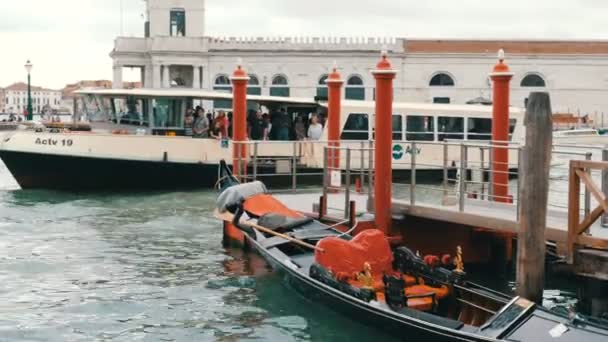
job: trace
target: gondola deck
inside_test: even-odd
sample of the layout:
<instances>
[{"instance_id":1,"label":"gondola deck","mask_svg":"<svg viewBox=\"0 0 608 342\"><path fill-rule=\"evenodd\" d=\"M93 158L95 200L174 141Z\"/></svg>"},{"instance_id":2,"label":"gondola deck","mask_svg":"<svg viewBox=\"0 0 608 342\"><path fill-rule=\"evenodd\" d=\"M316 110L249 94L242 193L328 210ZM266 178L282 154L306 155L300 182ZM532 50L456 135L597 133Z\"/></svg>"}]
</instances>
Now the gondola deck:
<instances>
[{"instance_id":1,"label":"gondola deck","mask_svg":"<svg viewBox=\"0 0 608 342\"><path fill-rule=\"evenodd\" d=\"M323 260L319 253L335 253L328 241L336 238L344 241L343 247L356 244L362 233L356 239L335 229L290 210L274 199L268 200L270 211L264 211L264 200L270 198L263 190L263 185L238 185L225 164L220 168L221 193L218 199L218 211L225 224L233 228L244 227L243 222L256 224L261 223L273 226L270 232L264 233L254 229L244 229L246 242L258 252L297 290L313 301L323 303L354 318L409 340L484 341L512 340L523 341L608 341L608 331L599 326L577 322L548 311L522 298L512 298L466 281L461 275L440 267L433 269L425 265L423 260L404 248L397 249L391 255L391 269L383 271L387 276L375 274L371 288L354 278L352 274L334 273L326 268L328 262ZM400 294L403 298L395 301L395 293L390 290L395 281L405 285ZM275 230L304 243L299 244L273 235ZM430 307L428 300L429 295L413 289L422 289L434 292ZM273 223L265 215L272 215L275 221L284 217L285 223ZM330 260L329 267L333 269L332 262L340 263L337 257ZM354 268L360 270L364 268L360 262ZM307 248L306 244L312 245L317 251ZM378 277L384 282L378 285Z\"/></svg>"}]
</instances>

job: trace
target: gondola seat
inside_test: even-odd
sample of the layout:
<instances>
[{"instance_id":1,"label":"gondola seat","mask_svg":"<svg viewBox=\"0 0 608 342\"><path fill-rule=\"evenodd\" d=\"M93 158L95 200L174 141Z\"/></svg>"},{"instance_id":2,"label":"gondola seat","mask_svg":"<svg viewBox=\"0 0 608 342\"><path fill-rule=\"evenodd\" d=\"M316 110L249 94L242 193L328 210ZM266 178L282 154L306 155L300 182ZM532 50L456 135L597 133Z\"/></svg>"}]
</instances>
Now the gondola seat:
<instances>
[{"instance_id":1,"label":"gondola seat","mask_svg":"<svg viewBox=\"0 0 608 342\"><path fill-rule=\"evenodd\" d=\"M312 218L304 217L299 217L297 218L285 216L273 213L269 213L261 216L258 220L257 224L266 228L270 229L274 231L285 231L293 229L299 227L303 226L314 221Z\"/></svg>"}]
</instances>

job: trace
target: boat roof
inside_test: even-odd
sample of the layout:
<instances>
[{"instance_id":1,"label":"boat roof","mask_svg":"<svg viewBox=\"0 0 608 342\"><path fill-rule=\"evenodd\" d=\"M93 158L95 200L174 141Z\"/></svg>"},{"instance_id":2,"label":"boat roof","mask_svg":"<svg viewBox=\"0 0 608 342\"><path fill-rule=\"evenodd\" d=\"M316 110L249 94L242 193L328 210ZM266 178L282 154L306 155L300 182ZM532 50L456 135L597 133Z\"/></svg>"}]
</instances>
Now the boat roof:
<instances>
[{"instance_id":1,"label":"boat roof","mask_svg":"<svg viewBox=\"0 0 608 342\"><path fill-rule=\"evenodd\" d=\"M398 112L400 110L406 110L410 112L418 110L422 112L440 112L444 111L446 112L451 111L475 113L492 113L494 107L484 105L472 104L474 105L464 104L441 104L433 103L411 102L393 102L393 108L394 112ZM375 101L343 100L342 101L342 105L348 107L371 108L375 108ZM523 114L525 109L518 107L510 107L509 109L511 113Z\"/></svg>"},{"instance_id":2,"label":"boat roof","mask_svg":"<svg viewBox=\"0 0 608 342\"><path fill-rule=\"evenodd\" d=\"M185 98L216 100L230 100L233 98L232 93L185 88L157 89L139 88L133 89L85 89L79 90L73 93L80 95L93 95L113 97L129 96L138 97L165 98ZM247 100L269 103L298 104L303 105L319 105L314 99L290 97L269 96L257 95L247 95Z\"/></svg>"},{"instance_id":3,"label":"boat roof","mask_svg":"<svg viewBox=\"0 0 608 342\"><path fill-rule=\"evenodd\" d=\"M146 88L124 89L107 89L84 89L76 91L75 94L80 95L92 95L114 97L131 96L135 97L166 98L186 98L216 100L231 100L233 97L232 93L199 89L185 88L156 89ZM467 104L445 104L406 102L393 102L393 109L395 112L404 111L420 111L425 113L440 112L450 112L487 113L492 113L492 106L480 105L475 104L471 105ZM271 96L259 95L247 95L247 100L265 103L271 103L301 105L321 106L327 108L327 101L319 102L312 98ZM342 100L342 106L353 108L373 110L376 105L374 101L348 100ZM510 113L523 114L524 110L518 107L510 107Z\"/></svg>"}]
</instances>

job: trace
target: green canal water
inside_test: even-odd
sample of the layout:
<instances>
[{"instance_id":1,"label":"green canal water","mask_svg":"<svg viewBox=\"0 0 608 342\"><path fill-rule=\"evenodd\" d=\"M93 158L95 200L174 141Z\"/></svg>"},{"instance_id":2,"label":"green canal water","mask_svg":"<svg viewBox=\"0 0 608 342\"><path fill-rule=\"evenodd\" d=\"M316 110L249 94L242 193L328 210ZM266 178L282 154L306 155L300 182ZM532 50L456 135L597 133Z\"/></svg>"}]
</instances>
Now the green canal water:
<instances>
[{"instance_id":1,"label":"green canal water","mask_svg":"<svg viewBox=\"0 0 608 342\"><path fill-rule=\"evenodd\" d=\"M126 194L73 194L43 191L0 191L0 341L316 341L392 341L391 337L336 313L319 303L312 302L288 288L267 266L260 257L221 247L221 226L211 215L216 194L212 191L168 193ZM490 275L480 281L503 290L510 290L512 276ZM3 175L0 179L0 188L11 188L10 182ZM572 284L562 284L554 288L571 290Z\"/></svg>"},{"instance_id":2,"label":"green canal water","mask_svg":"<svg viewBox=\"0 0 608 342\"><path fill-rule=\"evenodd\" d=\"M210 192L121 195L80 195L40 191L0 192L0 341L251 341L344 341L381 339L390 342L390 337L337 314L320 304L311 302L286 287L259 257L221 247L221 227L211 216L215 194Z\"/></svg>"}]
</instances>

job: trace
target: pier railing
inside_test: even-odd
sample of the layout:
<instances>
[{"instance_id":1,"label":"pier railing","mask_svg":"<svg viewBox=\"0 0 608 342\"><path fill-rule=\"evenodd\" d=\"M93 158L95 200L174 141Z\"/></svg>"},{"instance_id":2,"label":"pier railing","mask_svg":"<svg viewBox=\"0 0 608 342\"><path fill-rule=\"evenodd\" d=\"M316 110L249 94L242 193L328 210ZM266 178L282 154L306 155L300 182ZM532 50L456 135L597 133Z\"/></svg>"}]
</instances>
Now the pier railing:
<instances>
[{"instance_id":1,"label":"pier railing","mask_svg":"<svg viewBox=\"0 0 608 342\"><path fill-rule=\"evenodd\" d=\"M480 141L460 141L447 139L443 141L393 141L393 196L412 205L429 204L456 208L463 213L478 201L484 201L489 207L513 206L511 221L519 221L520 164L522 156L522 145L512 142ZM270 190L274 192L286 192L319 191L344 194L344 214L348 217L350 193L357 192L373 197L374 161L374 141L342 141L338 142L310 141L277 142L273 141L234 142L236 148L244 145L246 152L240 160L247 168L247 174L242 176L244 181L257 180L272 180ZM549 210L568 211L568 177L570 160L608 161L608 150L605 146L557 144L553 145L549 194ZM588 215L596 201L586 187L579 192L580 215ZM504 171L493 170L493 166L506 166L493 161L493 149L508 149L509 161ZM509 181L504 184L496 184L508 189L508 196L502 196L493 192L495 177L500 173L507 174ZM591 178L602 184L603 190L608 190L607 170L588 170ZM339 159L339 167L335 166L335 159Z\"/></svg>"},{"instance_id":2,"label":"pier railing","mask_svg":"<svg viewBox=\"0 0 608 342\"><path fill-rule=\"evenodd\" d=\"M567 245L569 262L572 263L576 246L585 246L602 249L608 249L608 244L606 240L598 239L589 236L589 229L593 223L608 212L608 200L606 194L591 176L591 170L597 170L605 173L608 169L608 162L602 162L584 161L572 160L569 165L569 199L568 232ZM589 213L586 209L581 222L580 207L580 193L581 183L584 184L585 191L591 194L597 203L597 206Z\"/></svg>"}]
</instances>

